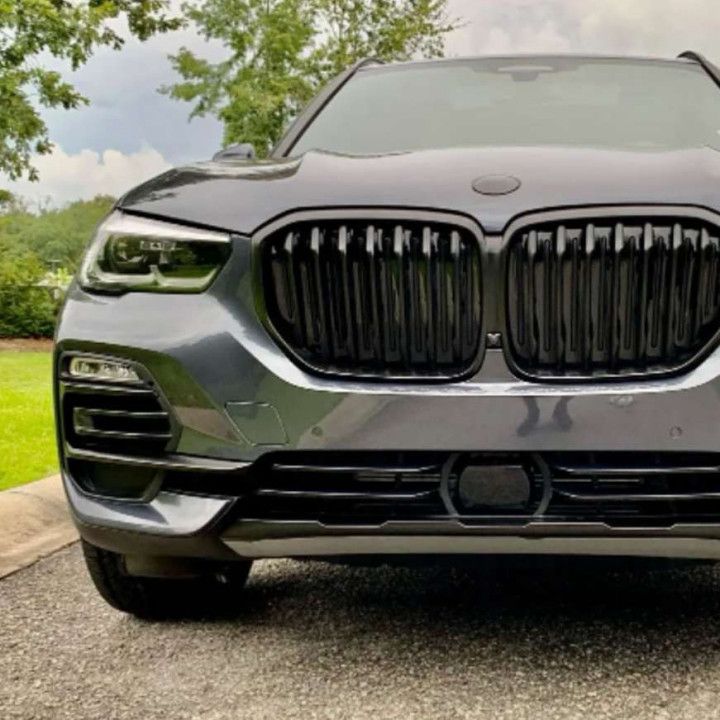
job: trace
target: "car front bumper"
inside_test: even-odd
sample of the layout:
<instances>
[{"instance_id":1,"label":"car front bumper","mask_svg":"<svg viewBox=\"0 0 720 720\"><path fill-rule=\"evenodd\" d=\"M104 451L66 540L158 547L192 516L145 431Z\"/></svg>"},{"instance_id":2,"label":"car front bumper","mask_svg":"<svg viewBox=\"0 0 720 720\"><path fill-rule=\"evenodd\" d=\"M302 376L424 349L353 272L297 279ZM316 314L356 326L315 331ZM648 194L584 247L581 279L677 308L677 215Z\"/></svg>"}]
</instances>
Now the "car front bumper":
<instances>
[{"instance_id":1,"label":"car front bumper","mask_svg":"<svg viewBox=\"0 0 720 720\"><path fill-rule=\"evenodd\" d=\"M206 497L179 493L161 492L147 504L88 496L65 474L64 482L75 520L82 535L89 542L120 554L198 558L225 560L241 557L251 559L285 557L342 557L363 556L513 554L563 554L601 556L637 556L720 560L720 524L678 524L663 528L614 528L601 523L546 522L536 518L521 525L480 527L454 519L418 522L389 521L377 526L329 525L312 521L262 521L242 518L232 509L238 500L231 497Z\"/></svg>"},{"instance_id":2,"label":"car front bumper","mask_svg":"<svg viewBox=\"0 0 720 720\"><path fill-rule=\"evenodd\" d=\"M69 502L81 532L88 541L118 552L201 557L246 557L488 553L563 553L720 558L720 515L687 524L682 519L659 526L614 526L601 522L561 522L533 516L507 525L468 523L457 517L387 521L379 524L325 524L314 518L276 520L242 515L242 469L272 453L299 452L434 451L450 453L519 453L596 452L680 454L717 452L720 438L720 350L715 350L699 366L678 377L643 381L553 384L531 383L511 374L501 350L489 350L481 371L469 380L449 384L384 383L317 377L300 368L280 350L256 317L251 286L235 262L223 272L209 293L191 296L130 294L120 297L92 296L72 287L57 331L57 353L91 353L139 363L153 379L173 415L177 430L170 453L160 464L203 479L210 470L234 469L238 485L225 495L206 492L201 479L191 491L163 491L141 502L87 494L73 478L67 463L74 451L60 438ZM144 459L117 457L110 459L132 472Z\"/></svg>"}]
</instances>

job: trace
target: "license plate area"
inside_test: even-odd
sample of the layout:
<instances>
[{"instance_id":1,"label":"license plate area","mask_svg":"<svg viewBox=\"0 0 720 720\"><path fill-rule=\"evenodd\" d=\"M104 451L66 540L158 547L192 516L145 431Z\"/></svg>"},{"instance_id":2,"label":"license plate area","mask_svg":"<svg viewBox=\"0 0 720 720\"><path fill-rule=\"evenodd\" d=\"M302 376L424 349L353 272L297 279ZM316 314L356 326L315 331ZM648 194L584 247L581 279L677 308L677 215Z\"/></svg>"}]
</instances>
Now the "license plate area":
<instances>
[{"instance_id":1,"label":"license plate area","mask_svg":"<svg viewBox=\"0 0 720 720\"><path fill-rule=\"evenodd\" d=\"M530 505L532 485L528 471L521 465L472 464L465 467L458 476L455 498L459 510L472 513L497 510L525 512Z\"/></svg>"}]
</instances>

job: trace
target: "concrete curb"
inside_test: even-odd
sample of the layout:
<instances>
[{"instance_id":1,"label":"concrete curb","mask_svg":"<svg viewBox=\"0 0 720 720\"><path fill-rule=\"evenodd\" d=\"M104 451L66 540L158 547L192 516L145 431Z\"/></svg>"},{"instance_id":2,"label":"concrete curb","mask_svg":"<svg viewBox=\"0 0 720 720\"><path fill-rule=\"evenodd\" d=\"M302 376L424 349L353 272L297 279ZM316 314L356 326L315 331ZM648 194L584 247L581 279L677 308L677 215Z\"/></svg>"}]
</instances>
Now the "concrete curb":
<instances>
[{"instance_id":1,"label":"concrete curb","mask_svg":"<svg viewBox=\"0 0 720 720\"><path fill-rule=\"evenodd\" d=\"M56 475L45 479L0 492L0 578L17 571L77 540L78 535L69 514L60 475Z\"/></svg>"}]
</instances>

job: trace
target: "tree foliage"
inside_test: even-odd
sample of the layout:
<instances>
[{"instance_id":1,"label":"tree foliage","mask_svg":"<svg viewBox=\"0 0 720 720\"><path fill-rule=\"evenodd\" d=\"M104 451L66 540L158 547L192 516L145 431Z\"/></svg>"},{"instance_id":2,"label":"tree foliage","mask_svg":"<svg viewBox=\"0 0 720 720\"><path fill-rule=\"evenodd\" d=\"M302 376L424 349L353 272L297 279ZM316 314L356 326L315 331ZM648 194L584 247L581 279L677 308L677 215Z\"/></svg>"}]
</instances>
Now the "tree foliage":
<instances>
[{"instance_id":1,"label":"tree foliage","mask_svg":"<svg viewBox=\"0 0 720 720\"><path fill-rule=\"evenodd\" d=\"M83 252L97 225L113 206L114 198L100 196L88 201L78 201L59 209L46 209L36 214L29 212L24 201L5 190L0 190L0 337L51 337L62 294L62 290L79 263Z\"/></svg>"},{"instance_id":2,"label":"tree foliage","mask_svg":"<svg viewBox=\"0 0 720 720\"><path fill-rule=\"evenodd\" d=\"M7 245L0 240L0 337L47 337L52 335L58 303L46 289L37 285L43 278L44 270L42 264L32 253L26 252L19 256L11 252Z\"/></svg>"},{"instance_id":3,"label":"tree foliage","mask_svg":"<svg viewBox=\"0 0 720 720\"><path fill-rule=\"evenodd\" d=\"M62 267L72 271L77 268L83 251L92 235L95 228L112 207L115 199L105 196L99 196L91 200L74 202L62 208L45 210L37 214L30 213L19 199L13 198L11 209L5 212L0 212L0 245L7 260L13 257L21 258L31 254L43 268Z\"/></svg>"},{"instance_id":4,"label":"tree foliage","mask_svg":"<svg viewBox=\"0 0 720 720\"><path fill-rule=\"evenodd\" d=\"M187 18L194 22L204 37L222 42L228 52L227 58L215 64L183 47L170 61L183 80L162 90L173 98L194 103L191 116L215 115L224 123L226 144L251 141L262 155L277 141L288 123L327 80L360 58L372 56L388 60L404 60L416 56L433 57L442 55L444 35L456 26L446 15L446 0L189 0L182 5Z\"/></svg>"},{"instance_id":5,"label":"tree foliage","mask_svg":"<svg viewBox=\"0 0 720 720\"><path fill-rule=\"evenodd\" d=\"M32 180L38 177L31 163L31 155L49 153L52 147L46 126L40 114L40 108L75 108L86 103L86 99L55 70L49 70L42 66L43 56L49 55L68 62L73 71L85 63L97 46L123 47L123 39L110 22L122 16L126 19L130 33L144 41L153 34L179 28L182 23L182 19L168 15L169 0L0 0L0 171L15 180L26 173Z\"/></svg>"}]
</instances>

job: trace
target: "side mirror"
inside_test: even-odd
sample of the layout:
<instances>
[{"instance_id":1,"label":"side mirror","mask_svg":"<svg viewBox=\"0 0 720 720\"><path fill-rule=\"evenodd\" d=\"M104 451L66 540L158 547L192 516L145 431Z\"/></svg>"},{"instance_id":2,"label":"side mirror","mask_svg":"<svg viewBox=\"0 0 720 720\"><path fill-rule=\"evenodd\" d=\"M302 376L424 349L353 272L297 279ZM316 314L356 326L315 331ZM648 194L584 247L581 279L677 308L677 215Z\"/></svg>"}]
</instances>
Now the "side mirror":
<instances>
[{"instance_id":1,"label":"side mirror","mask_svg":"<svg viewBox=\"0 0 720 720\"><path fill-rule=\"evenodd\" d=\"M241 143L239 144L232 144L216 153L212 158L213 161L236 160L251 160L256 158L256 151L252 143Z\"/></svg>"}]
</instances>

